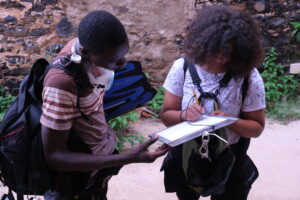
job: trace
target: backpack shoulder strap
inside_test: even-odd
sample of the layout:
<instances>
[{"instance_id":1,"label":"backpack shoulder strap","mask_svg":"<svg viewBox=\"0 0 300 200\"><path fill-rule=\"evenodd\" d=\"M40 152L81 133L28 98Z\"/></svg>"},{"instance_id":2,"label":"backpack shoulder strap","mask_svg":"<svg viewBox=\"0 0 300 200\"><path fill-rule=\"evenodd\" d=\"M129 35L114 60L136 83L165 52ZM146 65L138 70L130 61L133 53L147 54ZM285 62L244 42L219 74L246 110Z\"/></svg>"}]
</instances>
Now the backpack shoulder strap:
<instances>
[{"instance_id":1,"label":"backpack shoulder strap","mask_svg":"<svg viewBox=\"0 0 300 200\"><path fill-rule=\"evenodd\" d=\"M238 142L237 145L239 149L239 152L236 152L240 155L244 155L246 154L249 147L251 138L248 138L240 137ZM249 86L249 76L246 76L243 81L242 86L242 106L243 104L245 99L247 95L247 93Z\"/></svg>"},{"instance_id":2,"label":"backpack shoulder strap","mask_svg":"<svg viewBox=\"0 0 300 200\"><path fill-rule=\"evenodd\" d=\"M197 71L193 63L189 62L185 57L184 59L184 70L186 71L188 69L190 74L192 78L193 84L198 87L199 85L200 87L201 80L198 75Z\"/></svg>"},{"instance_id":3,"label":"backpack shoulder strap","mask_svg":"<svg viewBox=\"0 0 300 200\"><path fill-rule=\"evenodd\" d=\"M199 92L203 94L204 92L201 87L200 84L201 84L201 80L199 76L198 75L197 71L194 64L190 62L185 58L184 59L184 70L185 74L187 69L188 69L192 78L193 84L198 88ZM219 87L215 92L215 96L217 96L219 92L220 88L225 88L229 85L228 84L232 78L231 74L230 73L226 73L223 77L219 82Z\"/></svg>"},{"instance_id":4,"label":"backpack shoulder strap","mask_svg":"<svg viewBox=\"0 0 300 200\"><path fill-rule=\"evenodd\" d=\"M76 106L81 114L81 115L87 122L91 124L92 123L88 116L83 113L80 107L80 100L79 91L86 86L85 85L85 84L81 82L76 72L76 69L72 68L73 61L67 61L67 62L64 60L61 62L55 62L55 64L51 64L47 66L47 73L49 70L54 68L63 70L66 73L73 78L74 81L76 86L77 93L77 97ZM63 59L65 58L61 58Z\"/></svg>"},{"instance_id":5,"label":"backpack shoulder strap","mask_svg":"<svg viewBox=\"0 0 300 200\"><path fill-rule=\"evenodd\" d=\"M242 84L242 104L243 104L245 99L247 95L247 93L249 86L249 76L246 76L244 79L244 80Z\"/></svg>"},{"instance_id":6,"label":"backpack shoulder strap","mask_svg":"<svg viewBox=\"0 0 300 200\"><path fill-rule=\"evenodd\" d=\"M184 67L183 65L184 75L184 79L185 79L187 68L188 70L188 62L186 58L184 57L183 56L184 62Z\"/></svg>"}]
</instances>

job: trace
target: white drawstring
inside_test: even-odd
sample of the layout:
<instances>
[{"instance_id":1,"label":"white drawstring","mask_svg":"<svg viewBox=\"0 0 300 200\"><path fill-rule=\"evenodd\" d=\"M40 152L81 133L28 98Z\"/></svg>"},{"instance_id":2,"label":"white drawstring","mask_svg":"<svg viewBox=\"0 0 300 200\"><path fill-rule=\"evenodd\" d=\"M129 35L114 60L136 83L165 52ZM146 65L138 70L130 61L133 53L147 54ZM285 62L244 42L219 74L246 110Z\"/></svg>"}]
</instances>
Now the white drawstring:
<instances>
[{"instance_id":1,"label":"white drawstring","mask_svg":"<svg viewBox=\"0 0 300 200\"><path fill-rule=\"evenodd\" d=\"M218 135L213 133L210 133L206 131L203 131L203 134L201 140L202 138L202 143L199 149L199 154L200 154L202 158L206 158L209 159L210 162L211 160L209 156L209 151L208 144L210 140L210 137L208 137L212 135L215 136L219 139L227 144L228 144L228 141L227 141Z\"/></svg>"}]
</instances>

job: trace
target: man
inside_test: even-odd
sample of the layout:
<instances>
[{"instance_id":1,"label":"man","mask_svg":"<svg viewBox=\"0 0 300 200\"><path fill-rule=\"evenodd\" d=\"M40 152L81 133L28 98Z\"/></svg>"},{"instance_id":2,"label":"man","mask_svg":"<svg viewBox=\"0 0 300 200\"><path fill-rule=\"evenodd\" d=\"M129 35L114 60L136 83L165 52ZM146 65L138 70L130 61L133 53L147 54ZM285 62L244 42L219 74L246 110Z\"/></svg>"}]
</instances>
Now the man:
<instances>
[{"instance_id":1,"label":"man","mask_svg":"<svg viewBox=\"0 0 300 200\"><path fill-rule=\"evenodd\" d=\"M107 191L107 180L112 174L118 174L119 166L131 163L148 162L152 162L158 157L165 154L169 147L165 146L161 146L153 152L148 152L146 148L158 139L152 139L134 149L130 152L122 154L118 154L115 149L116 138L115 133L108 125L105 119L103 107L103 97L105 92L111 84L111 79L114 70L121 68L126 64L125 54L127 54L129 47L127 35L123 26L119 20L111 14L105 11L98 10L90 13L81 20L78 29L78 37L69 42L58 56L54 63L59 63L67 67L76 69L77 78L81 81L75 81L73 77L67 74L64 70L58 69L51 69L48 73L44 80L43 99L43 113L41 118L42 130L42 139L45 158L48 164L51 169L59 172L92 171L90 179L86 187L86 191L95 186L96 179L101 176L101 183L96 191L76 195L67 191L63 191L58 186L57 190L53 190L46 192L45 199L92 199L105 200ZM82 139L92 152L92 154L70 151L67 145L70 134L70 130L75 131ZM107 169L116 169L113 173L107 173ZM77 86L81 82L81 89Z\"/></svg>"}]
</instances>

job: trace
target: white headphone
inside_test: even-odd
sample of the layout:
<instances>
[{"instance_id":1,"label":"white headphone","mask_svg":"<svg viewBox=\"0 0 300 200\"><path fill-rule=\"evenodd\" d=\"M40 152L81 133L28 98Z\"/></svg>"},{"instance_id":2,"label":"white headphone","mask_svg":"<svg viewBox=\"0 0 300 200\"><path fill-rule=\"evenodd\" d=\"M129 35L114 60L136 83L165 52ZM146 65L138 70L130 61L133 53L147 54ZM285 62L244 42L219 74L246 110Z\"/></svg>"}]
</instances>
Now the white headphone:
<instances>
[{"instance_id":1,"label":"white headphone","mask_svg":"<svg viewBox=\"0 0 300 200\"><path fill-rule=\"evenodd\" d=\"M73 44L71 48L71 52L72 54L70 59L74 62L78 64L81 63L82 58L81 55L78 54L76 48L75 50L75 46L78 46L77 43L78 42L79 43L78 39L77 41L76 40Z\"/></svg>"}]
</instances>

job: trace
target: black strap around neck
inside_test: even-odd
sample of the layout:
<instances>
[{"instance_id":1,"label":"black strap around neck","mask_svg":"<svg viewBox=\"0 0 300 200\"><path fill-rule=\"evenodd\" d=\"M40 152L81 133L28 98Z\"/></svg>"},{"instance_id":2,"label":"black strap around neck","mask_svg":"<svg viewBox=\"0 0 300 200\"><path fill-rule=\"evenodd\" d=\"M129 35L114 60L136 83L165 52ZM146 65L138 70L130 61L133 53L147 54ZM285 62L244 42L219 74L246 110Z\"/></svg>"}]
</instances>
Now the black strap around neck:
<instances>
[{"instance_id":1,"label":"black strap around neck","mask_svg":"<svg viewBox=\"0 0 300 200\"><path fill-rule=\"evenodd\" d=\"M210 92L204 92L202 88L201 87L201 80L198 74L194 64L190 62L185 58L184 59L184 70L188 69L190 73L192 80L193 83L197 88L200 93L199 100L200 101L203 99L209 99L207 98L214 99L218 104L218 100L217 98L219 94L221 88L225 88L229 85L228 84L232 77L229 73L226 73L223 77L219 82L219 86L215 92L214 93Z\"/></svg>"},{"instance_id":2,"label":"black strap around neck","mask_svg":"<svg viewBox=\"0 0 300 200\"><path fill-rule=\"evenodd\" d=\"M79 111L80 112L82 117L90 124L92 125L93 124L92 122L87 115L85 115L80 107L80 92L82 89L93 88L93 86L87 81L82 80L80 76L83 76L83 73L80 73L78 69L74 66L72 66L72 65L76 64L72 62L64 63L65 60L62 60L66 58L62 58L61 62L60 62L57 64L51 65L51 64L47 66L46 73L51 69L54 68L63 70L66 73L73 78L74 81L76 86L77 93L77 97L76 106Z\"/></svg>"}]
</instances>

